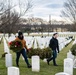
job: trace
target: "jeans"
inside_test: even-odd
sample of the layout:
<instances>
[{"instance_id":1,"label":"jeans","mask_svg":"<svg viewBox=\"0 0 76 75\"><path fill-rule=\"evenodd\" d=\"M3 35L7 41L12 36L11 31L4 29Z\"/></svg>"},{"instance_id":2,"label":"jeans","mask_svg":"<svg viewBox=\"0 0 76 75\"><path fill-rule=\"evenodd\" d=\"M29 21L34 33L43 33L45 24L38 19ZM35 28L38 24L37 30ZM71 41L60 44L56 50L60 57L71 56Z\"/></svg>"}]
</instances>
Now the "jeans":
<instances>
[{"instance_id":1,"label":"jeans","mask_svg":"<svg viewBox=\"0 0 76 75\"><path fill-rule=\"evenodd\" d=\"M21 53L22 55L23 56L25 61L27 65L29 65L28 58L27 60L27 55L25 49L20 50L22 51L16 53L16 63L17 67L19 64L19 60Z\"/></svg>"},{"instance_id":2,"label":"jeans","mask_svg":"<svg viewBox=\"0 0 76 75\"><path fill-rule=\"evenodd\" d=\"M53 50L53 56L52 57L47 59L50 63L51 60L53 60L53 64L56 65L56 64L57 52L56 50Z\"/></svg>"}]
</instances>

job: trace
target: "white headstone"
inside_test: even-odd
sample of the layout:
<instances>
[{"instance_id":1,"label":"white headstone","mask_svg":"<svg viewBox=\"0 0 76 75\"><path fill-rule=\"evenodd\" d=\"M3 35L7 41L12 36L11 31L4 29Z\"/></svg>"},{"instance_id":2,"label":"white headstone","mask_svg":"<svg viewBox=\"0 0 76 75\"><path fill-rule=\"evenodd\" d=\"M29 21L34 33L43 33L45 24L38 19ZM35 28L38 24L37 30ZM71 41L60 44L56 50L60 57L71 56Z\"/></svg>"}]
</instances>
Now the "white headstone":
<instances>
[{"instance_id":1,"label":"white headstone","mask_svg":"<svg viewBox=\"0 0 76 75\"><path fill-rule=\"evenodd\" d=\"M5 39L6 38L3 38L4 42L4 52L10 53L9 48Z\"/></svg>"},{"instance_id":2,"label":"white headstone","mask_svg":"<svg viewBox=\"0 0 76 75\"><path fill-rule=\"evenodd\" d=\"M75 59L74 58L74 57L71 52L70 50L67 54L67 58Z\"/></svg>"},{"instance_id":3,"label":"white headstone","mask_svg":"<svg viewBox=\"0 0 76 75\"><path fill-rule=\"evenodd\" d=\"M58 73L54 74L56 75L69 75L69 74L62 72Z\"/></svg>"},{"instance_id":4,"label":"white headstone","mask_svg":"<svg viewBox=\"0 0 76 75\"><path fill-rule=\"evenodd\" d=\"M35 38L34 44L34 48L37 48L37 40Z\"/></svg>"},{"instance_id":5,"label":"white headstone","mask_svg":"<svg viewBox=\"0 0 76 75\"><path fill-rule=\"evenodd\" d=\"M6 54L5 59L6 67L11 67L12 65L12 54Z\"/></svg>"},{"instance_id":6,"label":"white headstone","mask_svg":"<svg viewBox=\"0 0 76 75\"><path fill-rule=\"evenodd\" d=\"M75 69L76 67L76 58L74 61L74 65L73 65Z\"/></svg>"},{"instance_id":7,"label":"white headstone","mask_svg":"<svg viewBox=\"0 0 76 75\"><path fill-rule=\"evenodd\" d=\"M39 56L32 56L32 71L39 72L40 70L40 60Z\"/></svg>"},{"instance_id":8,"label":"white headstone","mask_svg":"<svg viewBox=\"0 0 76 75\"><path fill-rule=\"evenodd\" d=\"M19 72L19 68L15 67L8 67L7 75L20 75Z\"/></svg>"},{"instance_id":9,"label":"white headstone","mask_svg":"<svg viewBox=\"0 0 76 75\"><path fill-rule=\"evenodd\" d=\"M72 75L73 75L73 59L69 58L65 59L64 60L64 72L69 74Z\"/></svg>"}]
</instances>

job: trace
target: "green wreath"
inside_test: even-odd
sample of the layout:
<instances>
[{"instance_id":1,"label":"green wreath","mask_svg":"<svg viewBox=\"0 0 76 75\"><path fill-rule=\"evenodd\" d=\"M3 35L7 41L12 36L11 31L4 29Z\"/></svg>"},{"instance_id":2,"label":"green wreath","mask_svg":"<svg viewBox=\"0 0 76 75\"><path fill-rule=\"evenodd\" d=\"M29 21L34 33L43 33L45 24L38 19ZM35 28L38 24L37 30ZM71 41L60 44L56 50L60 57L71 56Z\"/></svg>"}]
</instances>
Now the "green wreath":
<instances>
[{"instance_id":1,"label":"green wreath","mask_svg":"<svg viewBox=\"0 0 76 75\"><path fill-rule=\"evenodd\" d=\"M14 41L10 42L10 50L12 50L14 52L20 52L22 50L23 46L21 42L19 41Z\"/></svg>"},{"instance_id":2,"label":"green wreath","mask_svg":"<svg viewBox=\"0 0 76 75\"><path fill-rule=\"evenodd\" d=\"M71 49L72 54L75 56L76 56L76 44L74 44Z\"/></svg>"}]
</instances>

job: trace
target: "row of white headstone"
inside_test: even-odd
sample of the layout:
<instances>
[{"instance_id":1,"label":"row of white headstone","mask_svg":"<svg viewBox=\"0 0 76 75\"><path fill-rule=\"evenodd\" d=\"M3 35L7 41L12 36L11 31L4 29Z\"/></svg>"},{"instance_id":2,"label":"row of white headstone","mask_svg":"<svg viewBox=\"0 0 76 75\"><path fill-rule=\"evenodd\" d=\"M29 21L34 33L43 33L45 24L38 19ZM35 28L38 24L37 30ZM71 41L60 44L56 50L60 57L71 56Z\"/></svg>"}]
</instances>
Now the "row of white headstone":
<instances>
[{"instance_id":1,"label":"row of white headstone","mask_svg":"<svg viewBox=\"0 0 76 75\"><path fill-rule=\"evenodd\" d=\"M65 58L67 59L64 59L64 72L57 73L54 75L73 75L73 59L69 58Z\"/></svg>"},{"instance_id":2,"label":"row of white headstone","mask_svg":"<svg viewBox=\"0 0 76 75\"><path fill-rule=\"evenodd\" d=\"M11 74L12 72L15 73L14 75L17 75L18 74L19 75L19 68L16 67L12 67L12 55L8 52L8 50L9 49L8 46L3 46L6 47L7 49L3 50L8 52L8 54L6 54L6 67L8 67L8 75L13 75ZM32 56L32 71L36 71L36 72L39 72L40 71L40 59L39 56ZM68 60L70 61L73 61L69 59L66 59L64 60L64 71L65 73L67 72L68 73L69 71L68 71L69 68L66 67L71 67L67 64L68 63ZM6 42L5 42L6 40L4 39L4 42L5 42L4 45L7 45L7 44L5 44ZM65 65L68 65L68 66L65 66ZM10 66L9 64L11 64ZM71 71L73 70L70 71L72 73ZM72 75L72 74L69 74ZM71 62L71 63L73 63ZM10 63L8 64L8 63ZM15 72L15 71L17 71ZM65 71L67 71L65 72ZM35 61L36 61L36 62ZM66 62L67 61L67 62ZM72 66L71 66L72 67ZM72 68L71 68L72 69Z\"/></svg>"},{"instance_id":3,"label":"row of white headstone","mask_svg":"<svg viewBox=\"0 0 76 75\"><path fill-rule=\"evenodd\" d=\"M75 68L76 66L76 62L75 64L76 58L74 61L74 57L71 52L70 50L67 54L67 58L65 59L64 60L64 72L61 72L54 75L73 75L73 68Z\"/></svg>"},{"instance_id":4,"label":"row of white headstone","mask_svg":"<svg viewBox=\"0 0 76 75\"><path fill-rule=\"evenodd\" d=\"M15 67L12 66L12 54L11 54L8 46L6 41L4 37L3 36L4 46L4 52L8 54L5 55L5 65L7 68L7 75L20 75L19 70L19 68Z\"/></svg>"},{"instance_id":5,"label":"row of white headstone","mask_svg":"<svg viewBox=\"0 0 76 75\"><path fill-rule=\"evenodd\" d=\"M76 56L74 56L74 68L76 68ZM72 45L76 44L76 38L75 40Z\"/></svg>"},{"instance_id":6,"label":"row of white headstone","mask_svg":"<svg viewBox=\"0 0 76 75\"><path fill-rule=\"evenodd\" d=\"M64 72L58 73L54 75L73 75L73 68L76 68L76 59L74 55L73 56L70 50L69 51L67 54L67 58L65 59L64 60ZM76 42L76 38L75 41L72 43L75 44Z\"/></svg>"},{"instance_id":7,"label":"row of white headstone","mask_svg":"<svg viewBox=\"0 0 76 75\"><path fill-rule=\"evenodd\" d=\"M70 50L67 54L67 58L69 58L73 59L73 68L76 68L76 56L72 55L71 51Z\"/></svg>"},{"instance_id":8,"label":"row of white headstone","mask_svg":"<svg viewBox=\"0 0 76 75\"><path fill-rule=\"evenodd\" d=\"M74 57L71 53L70 50L67 54L67 58L65 59L64 60L64 72L58 73L54 75L73 75L73 70L75 62L74 61ZM32 59L32 64L33 68L32 66L32 71L38 71L39 73L40 69L40 61L39 56L33 56ZM76 60L76 59L75 58L75 60ZM36 62L35 63L35 61L36 61Z\"/></svg>"},{"instance_id":9,"label":"row of white headstone","mask_svg":"<svg viewBox=\"0 0 76 75\"><path fill-rule=\"evenodd\" d=\"M34 72L39 72L40 71L40 59L39 56L32 56L32 71L34 71ZM7 75L20 75L20 71L19 71L19 68L11 66L11 67L8 67ZM9 58L10 56L8 56ZM10 61L10 60L9 60ZM11 63L11 62L10 63Z\"/></svg>"},{"instance_id":10,"label":"row of white headstone","mask_svg":"<svg viewBox=\"0 0 76 75\"><path fill-rule=\"evenodd\" d=\"M10 52L9 48L5 39L6 38L3 38L4 42L4 52L8 52L7 53L5 56L5 64L8 69L7 71L7 75L20 75L20 72L18 67L16 67L12 66L12 54ZM40 70L40 60L39 56L32 56L32 71L39 72Z\"/></svg>"},{"instance_id":11,"label":"row of white headstone","mask_svg":"<svg viewBox=\"0 0 76 75\"><path fill-rule=\"evenodd\" d=\"M12 65L12 54L11 54L7 43L4 37L3 36L4 46L4 52L8 54L5 55L5 61L6 67L11 67Z\"/></svg>"},{"instance_id":12,"label":"row of white headstone","mask_svg":"<svg viewBox=\"0 0 76 75\"><path fill-rule=\"evenodd\" d=\"M4 48L4 52L10 53L10 51L6 41L4 37L3 36Z\"/></svg>"},{"instance_id":13,"label":"row of white headstone","mask_svg":"<svg viewBox=\"0 0 76 75\"><path fill-rule=\"evenodd\" d=\"M49 46L49 42L51 38L52 37L48 36L42 38L39 36L31 37L33 36L27 36L23 38L26 40L26 45L27 43L28 48L31 48L33 44L33 40L34 42L34 48L39 48L37 47L41 48L41 49L45 47L45 48ZM71 40L66 40L65 37L60 37L58 38L59 42L59 47L61 51L63 47L64 48L66 44L70 42L72 40L70 39ZM13 41L15 39L15 35L12 35L12 36L8 38L9 37L4 37L6 38L8 42ZM38 46L37 45L38 42Z\"/></svg>"},{"instance_id":14,"label":"row of white headstone","mask_svg":"<svg viewBox=\"0 0 76 75\"><path fill-rule=\"evenodd\" d=\"M76 70L76 56L74 56L73 60L74 58L74 67ZM76 44L76 38L75 41L74 40L73 45Z\"/></svg>"},{"instance_id":15,"label":"row of white headstone","mask_svg":"<svg viewBox=\"0 0 76 75\"><path fill-rule=\"evenodd\" d=\"M76 32L58 32L59 36L67 37L70 36L75 36L76 34ZM42 35L45 36L49 34L49 36L51 36L56 32L51 32L47 33L49 32L45 32L43 33L39 32L37 33L30 33L29 36L34 36L32 35L38 36ZM25 36L28 36L28 33L24 33ZM9 34L5 34L5 36L9 36ZM16 33L16 36L18 36L18 33ZM13 33L10 35L15 35Z\"/></svg>"}]
</instances>

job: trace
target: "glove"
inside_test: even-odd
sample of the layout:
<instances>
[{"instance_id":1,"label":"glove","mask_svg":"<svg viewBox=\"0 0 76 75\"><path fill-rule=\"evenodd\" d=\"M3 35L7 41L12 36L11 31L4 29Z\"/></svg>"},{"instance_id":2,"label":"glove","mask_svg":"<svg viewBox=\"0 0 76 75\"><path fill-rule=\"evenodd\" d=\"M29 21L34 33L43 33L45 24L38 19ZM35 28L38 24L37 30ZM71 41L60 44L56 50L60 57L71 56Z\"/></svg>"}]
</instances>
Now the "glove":
<instances>
[{"instance_id":1,"label":"glove","mask_svg":"<svg viewBox=\"0 0 76 75\"><path fill-rule=\"evenodd\" d=\"M30 48L26 50L30 51L32 49Z\"/></svg>"},{"instance_id":2,"label":"glove","mask_svg":"<svg viewBox=\"0 0 76 75\"><path fill-rule=\"evenodd\" d=\"M31 49L30 47L28 50L27 48L27 54Z\"/></svg>"}]
</instances>

